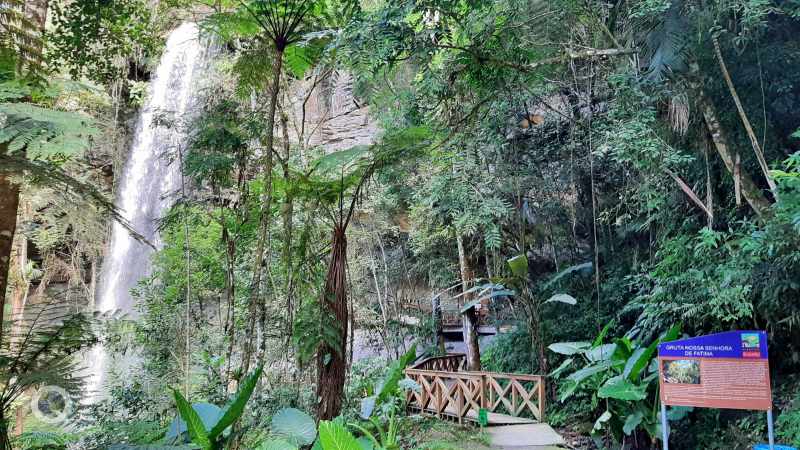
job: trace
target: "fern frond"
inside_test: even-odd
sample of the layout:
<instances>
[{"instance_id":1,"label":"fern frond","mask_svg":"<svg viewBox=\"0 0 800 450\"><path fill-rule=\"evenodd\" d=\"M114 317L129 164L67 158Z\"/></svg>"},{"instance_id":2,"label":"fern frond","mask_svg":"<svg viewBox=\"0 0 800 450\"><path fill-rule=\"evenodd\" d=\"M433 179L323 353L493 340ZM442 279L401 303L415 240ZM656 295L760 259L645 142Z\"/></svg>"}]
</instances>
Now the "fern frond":
<instances>
[{"instance_id":1,"label":"fern frond","mask_svg":"<svg viewBox=\"0 0 800 450\"><path fill-rule=\"evenodd\" d=\"M82 152L88 148L89 139L100 132L90 118L79 114L43 108L28 103L0 103L0 144L5 144L11 154L25 149L28 158L35 160L58 161Z\"/></svg>"},{"instance_id":2,"label":"fern frond","mask_svg":"<svg viewBox=\"0 0 800 450\"><path fill-rule=\"evenodd\" d=\"M0 171L14 174L25 173L29 174L35 183L48 186L70 198L76 203L85 204L91 209L98 208L105 213L113 220L122 225L132 237L145 244L153 247L153 244L135 230L132 225L124 217L121 212L104 194L95 187L68 174L55 165L42 161L32 161L23 157L4 155L0 153Z\"/></svg>"}]
</instances>

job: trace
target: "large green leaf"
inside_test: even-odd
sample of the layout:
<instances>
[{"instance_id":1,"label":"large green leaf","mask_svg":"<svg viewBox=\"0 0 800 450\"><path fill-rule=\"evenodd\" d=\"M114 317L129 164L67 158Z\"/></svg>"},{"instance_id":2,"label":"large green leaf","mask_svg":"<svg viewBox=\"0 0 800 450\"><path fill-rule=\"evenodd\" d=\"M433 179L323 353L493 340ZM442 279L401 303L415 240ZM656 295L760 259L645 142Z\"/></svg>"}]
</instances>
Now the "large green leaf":
<instances>
[{"instance_id":1,"label":"large green leaf","mask_svg":"<svg viewBox=\"0 0 800 450\"><path fill-rule=\"evenodd\" d=\"M217 424L223 413L221 409L217 406L209 403L202 402L192 403L192 407L201 420L206 430L209 431ZM172 441L179 436L188 431L186 423L179 414L171 423L166 434L166 438Z\"/></svg>"},{"instance_id":2,"label":"large green leaf","mask_svg":"<svg viewBox=\"0 0 800 450\"><path fill-rule=\"evenodd\" d=\"M555 343L548 346L548 349L556 353L569 356L584 352L590 348L591 344L588 342L563 342L559 343Z\"/></svg>"},{"instance_id":3,"label":"large green leaf","mask_svg":"<svg viewBox=\"0 0 800 450\"><path fill-rule=\"evenodd\" d=\"M259 366L255 371L246 378L231 401L226 407L222 416L217 424L210 430L209 435L212 440L214 440L223 433L225 429L231 425L240 418L244 411L245 406L249 400L263 371L263 366Z\"/></svg>"},{"instance_id":4,"label":"large green leaf","mask_svg":"<svg viewBox=\"0 0 800 450\"><path fill-rule=\"evenodd\" d=\"M279 411L273 416L271 429L274 434L284 438L291 443L297 446L302 446L311 445L315 440L317 435L316 424L313 418L304 412L294 408L284 408Z\"/></svg>"},{"instance_id":5,"label":"large green leaf","mask_svg":"<svg viewBox=\"0 0 800 450\"><path fill-rule=\"evenodd\" d=\"M595 422L594 426L593 427L593 431L598 431L602 429L604 423L608 422L612 417L613 416L611 412L612 411L606 410Z\"/></svg>"},{"instance_id":6,"label":"large green leaf","mask_svg":"<svg viewBox=\"0 0 800 450\"><path fill-rule=\"evenodd\" d=\"M617 344L603 344L585 352L585 355L590 362L595 362L603 360L612 360L615 355L617 348Z\"/></svg>"},{"instance_id":7,"label":"large green leaf","mask_svg":"<svg viewBox=\"0 0 800 450\"><path fill-rule=\"evenodd\" d=\"M577 305L577 300L573 297L567 294L561 293L560 294L556 294L552 296L547 300L543 303L551 303L558 302L567 304L572 305Z\"/></svg>"},{"instance_id":8,"label":"large green leaf","mask_svg":"<svg viewBox=\"0 0 800 450\"><path fill-rule=\"evenodd\" d=\"M405 376L404 372L406 367L416 358L416 343L414 343L408 351L391 365L386 375L382 380L375 388L376 395L364 398L361 403L361 409L360 414L363 419L368 419L372 414L375 408L397 393L400 382Z\"/></svg>"},{"instance_id":9,"label":"large green leaf","mask_svg":"<svg viewBox=\"0 0 800 450\"><path fill-rule=\"evenodd\" d=\"M511 258L507 261L513 275L517 277L523 278L527 277L528 273L528 261L525 255L520 254Z\"/></svg>"},{"instance_id":10,"label":"large green leaf","mask_svg":"<svg viewBox=\"0 0 800 450\"><path fill-rule=\"evenodd\" d=\"M644 413L640 411L636 411L627 417L625 422L623 426L623 431L626 435L630 435L641 423L644 417Z\"/></svg>"},{"instance_id":11,"label":"large green leaf","mask_svg":"<svg viewBox=\"0 0 800 450\"><path fill-rule=\"evenodd\" d=\"M416 359L417 348L416 343L413 343L407 352L391 365L388 373L381 386L381 389L378 390L378 403L383 402L396 392L398 388L399 382L405 376L404 371L409 364Z\"/></svg>"},{"instance_id":12,"label":"large green leaf","mask_svg":"<svg viewBox=\"0 0 800 450\"><path fill-rule=\"evenodd\" d=\"M647 385L637 385L624 378L621 375L608 379L605 384L598 389L598 397L603 398L610 398L629 401L639 401L647 398Z\"/></svg>"},{"instance_id":13,"label":"large green leaf","mask_svg":"<svg viewBox=\"0 0 800 450\"><path fill-rule=\"evenodd\" d=\"M634 381L638 378L640 372L647 364L652 353L648 354L650 347L640 347L635 349L631 356L627 360L623 373L624 378Z\"/></svg>"},{"instance_id":14,"label":"large green leaf","mask_svg":"<svg viewBox=\"0 0 800 450\"><path fill-rule=\"evenodd\" d=\"M611 368L613 364L609 361L601 361L597 363L592 365L586 366L574 372L567 377L567 379L576 382L574 383L579 383L588 378L594 375L605 371Z\"/></svg>"},{"instance_id":15,"label":"large green leaf","mask_svg":"<svg viewBox=\"0 0 800 450\"><path fill-rule=\"evenodd\" d=\"M278 438L270 439L262 443L258 448L258 450L297 450L298 446L293 444L286 440Z\"/></svg>"},{"instance_id":16,"label":"large green leaf","mask_svg":"<svg viewBox=\"0 0 800 450\"><path fill-rule=\"evenodd\" d=\"M550 373L549 376L554 377L559 377L561 373L562 373L571 365L574 360L574 358L568 358L564 361L563 361L561 365Z\"/></svg>"},{"instance_id":17,"label":"large green leaf","mask_svg":"<svg viewBox=\"0 0 800 450\"><path fill-rule=\"evenodd\" d=\"M552 278L541 287L546 290L556 283L564 277L573 274L586 274L591 273L592 265L592 261L568 267L552 277Z\"/></svg>"},{"instance_id":18,"label":"large green leaf","mask_svg":"<svg viewBox=\"0 0 800 450\"><path fill-rule=\"evenodd\" d=\"M606 324L598 335L595 339L592 344L592 347L596 347L602 344L606 336L611 328L614 324L613 321Z\"/></svg>"},{"instance_id":19,"label":"large green leaf","mask_svg":"<svg viewBox=\"0 0 800 450\"><path fill-rule=\"evenodd\" d=\"M627 362L623 373L624 377L634 381L639 378L641 372L645 369L655 353L657 349L658 344L674 340L680 335L681 324L676 324L669 329L663 336L651 343L648 347L636 349Z\"/></svg>"},{"instance_id":20,"label":"large green leaf","mask_svg":"<svg viewBox=\"0 0 800 450\"><path fill-rule=\"evenodd\" d=\"M198 414L190 404L177 389L173 389L173 391L179 413L187 425L189 435L192 442L198 445L204 450L213 450L212 443L207 433L205 426Z\"/></svg>"},{"instance_id":21,"label":"large green leaf","mask_svg":"<svg viewBox=\"0 0 800 450\"><path fill-rule=\"evenodd\" d=\"M319 437L323 450L364 450L357 439L341 424L337 422L325 421L321 421L319 425Z\"/></svg>"}]
</instances>

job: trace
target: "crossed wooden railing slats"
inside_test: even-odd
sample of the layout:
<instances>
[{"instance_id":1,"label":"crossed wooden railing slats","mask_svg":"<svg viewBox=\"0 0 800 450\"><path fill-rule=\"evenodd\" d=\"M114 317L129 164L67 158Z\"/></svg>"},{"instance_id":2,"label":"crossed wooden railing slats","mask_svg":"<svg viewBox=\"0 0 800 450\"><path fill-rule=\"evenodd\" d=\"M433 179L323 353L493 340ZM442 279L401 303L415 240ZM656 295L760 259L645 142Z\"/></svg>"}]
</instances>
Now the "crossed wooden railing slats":
<instances>
[{"instance_id":1,"label":"crossed wooden railing slats","mask_svg":"<svg viewBox=\"0 0 800 450\"><path fill-rule=\"evenodd\" d=\"M409 392L407 400L410 408L435 414L439 416L450 416L458 419L460 423L466 420L478 420L478 410L483 409L490 413L504 414L515 417L530 417L540 422L544 420L545 392L544 377L537 375L513 374L504 373L460 371L464 361L464 355L455 354L426 359L406 371L406 375L418 383L421 388L419 392Z\"/></svg>"}]
</instances>

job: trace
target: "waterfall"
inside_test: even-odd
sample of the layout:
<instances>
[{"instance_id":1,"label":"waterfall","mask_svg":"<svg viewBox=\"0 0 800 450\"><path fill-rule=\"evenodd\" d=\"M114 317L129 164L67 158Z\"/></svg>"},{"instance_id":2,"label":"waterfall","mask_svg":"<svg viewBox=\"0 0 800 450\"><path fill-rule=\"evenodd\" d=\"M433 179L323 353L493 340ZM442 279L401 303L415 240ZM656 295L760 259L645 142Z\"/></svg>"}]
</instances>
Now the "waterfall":
<instances>
[{"instance_id":1,"label":"waterfall","mask_svg":"<svg viewBox=\"0 0 800 450\"><path fill-rule=\"evenodd\" d=\"M182 126L190 119L202 76L207 64L206 51L200 41L198 27L192 23L185 23L170 33L156 72L150 83L148 95L138 118L132 147L118 181L116 204L133 229L158 248L161 244L157 231L158 221L175 200L175 195L180 189L179 165L175 160L179 146L185 145L186 137ZM150 274L150 261L153 249L133 237L123 225L114 222L110 245L103 264L95 308L99 312L120 311L129 316L136 316L135 304L130 292L140 280ZM109 356L100 345L91 350L87 358L89 375L88 392L91 398L101 391L105 373L110 365ZM168 117L171 125L167 127L163 126L163 117Z\"/></svg>"}]
</instances>

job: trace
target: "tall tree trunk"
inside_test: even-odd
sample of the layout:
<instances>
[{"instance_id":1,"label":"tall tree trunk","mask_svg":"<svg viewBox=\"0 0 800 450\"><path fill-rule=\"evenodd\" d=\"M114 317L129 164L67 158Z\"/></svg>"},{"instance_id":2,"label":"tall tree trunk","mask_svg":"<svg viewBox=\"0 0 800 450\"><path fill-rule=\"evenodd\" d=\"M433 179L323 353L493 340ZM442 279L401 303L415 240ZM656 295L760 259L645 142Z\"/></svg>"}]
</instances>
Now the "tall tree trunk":
<instances>
[{"instance_id":1,"label":"tall tree trunk","mask_svg":"<svg viewBox=\"0 0 800 450\"><path fill-rule=\"evenodd\" d=\"M743 107L723 57L718 38L714 35L712 38L714 48L714 52L730 94L736 106L738 113L747 133L758 162L773 195L776 200L778 199L778 191L776 183L772 178L762 149L759 143L751 124Z\"/></svg>"},{"instance_id":2,"label":"tall tree trunk","mask_svg":"<svg viewBox=\"0 0 800 450\"><path fill-rule=\"evenodd\" d=\"M0 407L0 450L12 450L9 433L8 432L8 422L5 416L5 411Z\"/></svg>"},{"instance_id":3,"label":"tall tree trunk","mask_svg":"<svg viewBox=\"0 0 800 450\"><path fill-rule=\"evenodd\" d=\"M294 314L293 298L294 280L294 268L292 254L293 232L294 195L293 190L289 163L290 155L290 146L288 128L288 117L282 110L281 117L281 125L283 133L283 143L284 151L282 167L285 187L284 203L281 206L281 210L284 232L282 260L286 271L284 293L286 297L287 315L287 328L286 333L287 345L293 334Z\"/></svg>"},{"instance_id":4,"label":"tall tree trunk","mask_svg":"<svg viewBox=\"0 0 800 450\"><path fill-rule=\"evenodd\" d=\"M770 203L748 173L741 170L740 166L737 162L737 156L729 146L727 138L719 120L715 107L701 89L695 89L695 93L698 97L700 105L707 128L718 154L723 161L728 170L741 187L741 192L745 199L754 211L760 216L768 213L770 209Z\"/></svg>"},{"instance_id":5,"label":"tall tree trunk","mask_svg":"<svg viewBox=\"0 0 800 450\"><path fill-rule=\"evenodd\" d=\"M323 311L323 320L332 322L339 327L337 334L338 340L335 344L327 342L323 343L317 354L317 367L318 379L317 383L318 413L318 420L330 420L338 416L341 410L343 390L346 374L346 348L348 321L347 282L346 270L347 256L347 245L345 229L341 223L337 223L333 231L331 256L321 303Z\"/></svg>"},{"instance_id":6,"label":"tall tree trunk","mask_svg":"<svg viewBox=\"0 0 800 450\"><path fill-rule=\"evenodd\" d=\"M19 187L16 183L12 182L8 174L0 172L0 345L2 345L3 339L5 309L6 307L6 295L14 236L16 230L17 214L20 192ZM4 148L0 148L0 152L4 151Z\"/></svg>"},{"instance_id":7,"label":"tall tree trunk","mask_svg":"<svg viewBox=\"0 0 800 450\"><path fill-rule=\"evenodd\" d=\"M478 318L474 308L462 313L463 336L466 349L466 359L467 369L471 371L480 371L481 367L480 358L480 350L478 338ZM458 249L459 263L462 281L462 291L464 294L464 303L469 302L472 296L465 293L469 288L469 284L473 278L473 274L467 258L462 236L459 232L456 232L456 238Z\"/></svg>"},{"instance_id":8,"label":"tall tree trunk","mask_svg":"<svg viewBox=\"0 0 800 450\"><path fill-rule=\"evenodd\" d=\"M246 344L242 364L242 375L246 374L249 370L254 348L254 333L257 316L263 323L265 306L260 304L263 269L268 242L271 214L274 129L277 104L283 61L283 49L277 49L275 58L270 90L270 97L265 127L266 134L264 145L263 190L261 200L260 221L257 245L255 253L251 286ZM265 343L264 328L262 322L261 335L258 344L260 355L263 355Z\"/></svg>"}]
</instances>

